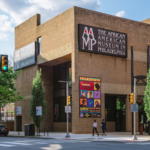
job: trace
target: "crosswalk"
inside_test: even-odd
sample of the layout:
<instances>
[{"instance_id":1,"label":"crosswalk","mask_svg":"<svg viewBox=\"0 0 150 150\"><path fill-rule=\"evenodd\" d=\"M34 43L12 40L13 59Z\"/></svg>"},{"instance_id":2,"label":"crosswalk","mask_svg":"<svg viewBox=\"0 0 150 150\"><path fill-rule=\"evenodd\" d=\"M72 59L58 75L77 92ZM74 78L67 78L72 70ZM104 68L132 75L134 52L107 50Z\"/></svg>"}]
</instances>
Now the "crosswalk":
<instances>
[{"instance_id":1,"label":"crosswalk","mask_svg":"<svg viewBox=\"0 0 150 150\"><path fill-rule=\"evenodd\" d=\"M150 145L150 141L148 142L130 142L132 143L128 142L130 143L126 143L124 144L133 145L133 144L140 145Z\"/></svg>"},{"instance_id":2,"label":"crosswalk","mask_svg":"<svg viewBox=\"0 0 150 150\"><path fill-rule=\"evenodd\" d=\"M6 147L10 148L8 147L23 146L28 146L35 145L39 145L43 146L41 145L54 144L69 143L88 143L93 141L89 140L72 140L74 139L66 140L62 139L58 140L54 139L46 140L42 140L44 139L40 140L39 139L37 140L18 140L10 141L0 142L0 148L2 147ZM131 144L142 145L150 145L150 141L146 142L124 142L124 144L133 145ZM113 144L111 143L107 142L109 143L107 144Z\"/></svg>"},{"instance_id":3,"label":"crosswalk","mask_svg":"<svg viewBox=\"0 0 150 150\"><path fill-rule=\"evenodd\" d=\"M77 143L81 142L85 143L90 142L92 141L88 141L82 140L84 141L74 140L56 140L50 139L52 140L44 140L46 141L42 140L30 140L22 141L24 140L20 141L2 142L0 143L0 147L7 147L22 146L26 146L37 145L41 145L44 144L42 145L46 144L44 145L49 144L54 144L69 143Z\"/></svg>"}]
</instances>

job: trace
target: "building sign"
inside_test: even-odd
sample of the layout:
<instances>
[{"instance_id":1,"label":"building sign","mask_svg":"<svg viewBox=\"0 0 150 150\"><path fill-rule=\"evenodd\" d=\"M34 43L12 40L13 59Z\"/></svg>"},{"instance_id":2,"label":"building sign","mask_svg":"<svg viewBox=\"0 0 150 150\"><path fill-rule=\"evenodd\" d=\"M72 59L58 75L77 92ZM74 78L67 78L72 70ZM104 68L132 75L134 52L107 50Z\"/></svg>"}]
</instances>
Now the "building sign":
<instances>
[{"instance_id":1,"label":"building sign","mask_svg":"<svg viewBox=\"0 0 150 150\"><path fill-rule=\"evenodd\" d=\"M36 106L36 116L42 116L42 106Z\"/></svg>"},{"instance_id":2,"label":"building sign","mask_svg":"<svg viewBox=\"0 0 150 150\"><path fill-rule=\"evenodd\" d=\"M36 52L35 54L36 50L36 42L33 42L19 49L14 51L14 70L16 70L32 65L36 63L36 57L35 59L36 54L35 56Z\"/></svg>"},{"instance_id":3,"label":"building sign","mask_svg":"<svg viewBox=\"0 0 150 150\"><path fill-rule=\"evenodd\" d=\"M100 80L101 82L100 78L92 78L84 77L80 77L79 86L80 86L79 101L80 107L79 111L80 109L80 117L101 117L101 93Z\"/></svg>"},{"instance_id":4,"label":"building sign","mask_svg":"<svg viewBox=\"0 0 150 150\"><path fill-rule=\"evenodd\" d=\"M104 29L97 28L84 25L79 24L78 28L79 32L79 38L78 36L79 44L79 51L95 53L107 55L122 57L126 58L127 56L127 34L123 33L121 33Z\"/></svg>"},{"instance_id":5,"label":"building sign","mask_svg":"<svg viewBox=\"0 0 150 150\"><path fill-rule=\"evenodd\" d=\"M71 106L65 106L65 113L71 113Z\"/></svg>"},{"instance_id":6,"label":"building sign","mask_svg":"<svg viewBox=\"0 0 150 150\"><path fill-rule=\"evenodd\" d=\"M21 107L22 108L21 106L17 106L17 115L21 115L22 111Z\"/></svg>"},{"instance_id":7,"label":"building sign","mask_svg":"<svg viewBox=\"0 0 150 150\"><path fill-rule=\"evenodd\" d=\"M131 107L131 112L138 112L138 104L132 104Z\"/></svg>"}]
</instances>

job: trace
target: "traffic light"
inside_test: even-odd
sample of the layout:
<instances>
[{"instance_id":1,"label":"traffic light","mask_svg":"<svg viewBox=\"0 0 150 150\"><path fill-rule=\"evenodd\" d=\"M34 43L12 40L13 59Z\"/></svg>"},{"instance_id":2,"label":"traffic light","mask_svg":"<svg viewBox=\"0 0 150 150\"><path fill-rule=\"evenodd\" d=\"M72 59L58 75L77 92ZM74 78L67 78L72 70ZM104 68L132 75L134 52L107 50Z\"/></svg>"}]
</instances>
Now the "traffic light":
<instances>
[{"instance_id":1,"label":"traffic light","mask_svg":"<svg viewBox=\"0 0 150 150\"><path fill-rule=\"evenodd\" d=\"M130 93L129 96L129 102L132 103L134 102L134 93Z\"/></svg>"},{"instance_id":2,"label":"traffic light","mask_svg":"<svg viewBox=\"0 0 150 150\"><path fill-rule=\"evenodd\" d=\"M0 60L1 60L0 65L0 71L4 72L8 72L8 55L1 55Z\"/></svg>"},{"instance_id":3,"label":"traffic light","mask_svg":"<svg viewBox=\"0 0 150 150\"><path fill-rule=\"evenodd\" d=\"M71 96L67 96L67 105L71 105Z\"/></svg>"}]
</instances>

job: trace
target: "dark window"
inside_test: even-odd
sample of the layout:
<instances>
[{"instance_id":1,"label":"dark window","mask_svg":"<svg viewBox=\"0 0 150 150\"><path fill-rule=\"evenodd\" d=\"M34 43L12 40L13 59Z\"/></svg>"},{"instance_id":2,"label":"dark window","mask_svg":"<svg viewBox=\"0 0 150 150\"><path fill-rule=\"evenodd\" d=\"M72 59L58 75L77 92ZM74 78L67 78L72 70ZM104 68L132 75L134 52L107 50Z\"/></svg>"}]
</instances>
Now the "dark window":
<instances>
[{"instance_id":1,"label":"dark window","mask_svg":"<svg viewBox=\"0 0 150 150\"><path fill-rule=\"evenodd\" d=\"M60 97L59 101L60 107L60 122L65 122L66 118L65 108L66 102L66 97Z\"/></svg>"},{"instance_id":2,"label":"dark window","mask_svg":"<svg viewBox=\"0 0 150 150\"><path fill-rule=\"evenodd\" d=\"M61 64L60 67L60 75L59 73L60 77L59 80L62 81L66 81L66 71L65 73L66 64ZM61 82L60 83L60 89L65 88L66 88L66 84Z\"/></svg>"},{"instance_id":3,"label":"dark window","mask_svg":"<svg viewBox=\"0 0 150 150\"><path fill-rule=\"evenodd\" d=\"M60 65L56 66L53 68L54 72L54 90L60 89L59 88L59 81L58 83L59 79L59 66Z\"/></svg>"},{"instance_id":4,"label":"dark window","mask_svg":"<svg viewBox=\"0 0 150 150\"><path fill-rule=\"evenodd\" d=\"M108 121L115 121L116 119L116 114L115 116L116 112L116 98L113 96L106 96L105 101L105 120Z\"/></svg>"},{"instance_id":5,"label":"dark window","mask_svg":"<svg viewBox=\"0 0 150 150\"><path fill-rule=\"evenodd\" d=\"M54 75L53 73L54 80L52 81L54 81L53 86L54 91L53 95L54 99L53 98L54 104L53 102L54 106L53 105L54 114L53 121L56 122L65 122L66 120L65 105L66 107L66 83L61 83L57 81L69 81L69 68L71 68L71 62L66 62L68 63L64 63L53 67L53 71ZM72 119L71 116L73 115L69 114L69 121L73 120ZM71 97L71 87L69 87L69 94Z\"/></svg>"},{"instance_id":6,"label":"dark window","mask_svg":"<svg viewBox=\"0 0 150 150\"><path fill-rule=\"evenodd\" d=\"M41 53L41 38L40 36L37 40L38 44L38 55L42 54Z\"/></svg>"}]
</instances>

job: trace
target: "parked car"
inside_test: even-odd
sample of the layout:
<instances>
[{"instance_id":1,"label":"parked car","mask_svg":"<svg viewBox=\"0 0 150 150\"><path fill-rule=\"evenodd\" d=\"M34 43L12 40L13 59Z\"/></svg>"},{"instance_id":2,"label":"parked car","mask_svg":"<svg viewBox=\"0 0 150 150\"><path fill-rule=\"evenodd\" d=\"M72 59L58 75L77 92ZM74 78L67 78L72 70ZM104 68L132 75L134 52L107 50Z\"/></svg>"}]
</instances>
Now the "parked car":
<instances>
[{"instance_id":1,"label":"parked car","mask_svg":"<svg viewBox=\"0 0 150 150\"><path fill-rule=\"evenodd\" d=\"M7 136L9 132L8 128L1 124L0 125L0 135L2 135Z\"/></svg>"}]
</instances>

